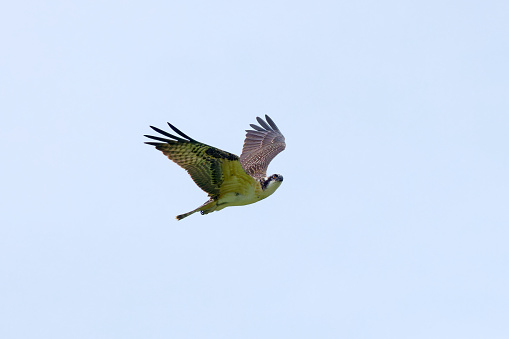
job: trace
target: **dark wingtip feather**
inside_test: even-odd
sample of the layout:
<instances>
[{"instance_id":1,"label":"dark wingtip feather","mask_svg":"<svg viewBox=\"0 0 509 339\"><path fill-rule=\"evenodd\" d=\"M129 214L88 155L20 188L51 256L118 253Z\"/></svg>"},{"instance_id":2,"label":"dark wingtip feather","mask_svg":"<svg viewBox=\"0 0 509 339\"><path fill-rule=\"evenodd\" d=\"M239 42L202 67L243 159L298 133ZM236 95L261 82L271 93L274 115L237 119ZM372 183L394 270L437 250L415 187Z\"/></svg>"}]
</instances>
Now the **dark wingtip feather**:
<instances>
[{"instance_id":1,"label":"dark wingtip feather","mask_svg":"<svg viewBox=\"0 0 509 339\"><path fill-rule=\"evenodd\" d=\"M153 146L157 146L162 145L162 143L150 142L143 142L146 144Z\"/></svg>"},{"instance_id":2,"label":"dark wingtip feather","mask_svg":"<svg viewBox=\"0 0 509 339\"><path fill-rule=\"evenodd\" d=\"M154 126L150 126L150 128L151 128L155 131L170 138L174 139L178 141L187 141L187 140L180 138L169 133L158 128Z\"/></svg>"},{"instance_id":3,"label":"dark wingtip feather","mask_svg":"<svg viewBox=\"0 0 509 339\"><path fill-rule=\"evenodd\" d=\"M272 129L264 120L259 117L256 118L258 122L261 126L267 130L271 131Z\"/></svg>"},{"instance_id":4,"label":"dark wingtip feather","mask_svg":"<svg viewBox=\"0 0 509 339\"><path fill-rule=\"evenodd\" d=\"M195 141L195 140L191 138L182 132L177 128L168 122L167 123L171 129L181 136L188 139L190 141Z\"/></svg>"},{"instance_id":5,"label":"dark wingtip feather","mask_svg":"<svg viewBox=\"0 0 509 339\"><path fill-rule=\"evenodd\" d=\"M265 131L264 129L256 125L252 124L249 125L254 129L258 131ZM247 129L246 132L248 131Z\"/></svg>"},{"instance_id":6,"label":"dark wingtip feather","mask_svg":"<svg viewBox=\"0 0 509 339\"><path fill-rule=\"evenodd\" d=\"M278 127L277 126L271 118L267 115L265 115L266 120L272 128L275 131L279 131Z\"/></svg>"},{"instance_id":7,"label":"dark wingtip feather","mask_svg":"<svg viewBox=\"0 0 509 339\"><path fill-rule=\"evenodd\" d=\"M145 137L155 140L161 141L165 143L167 143L176 142L173 140L167 139L154 136L148 135L144 135Z\"/></svg>"}]
</instances>

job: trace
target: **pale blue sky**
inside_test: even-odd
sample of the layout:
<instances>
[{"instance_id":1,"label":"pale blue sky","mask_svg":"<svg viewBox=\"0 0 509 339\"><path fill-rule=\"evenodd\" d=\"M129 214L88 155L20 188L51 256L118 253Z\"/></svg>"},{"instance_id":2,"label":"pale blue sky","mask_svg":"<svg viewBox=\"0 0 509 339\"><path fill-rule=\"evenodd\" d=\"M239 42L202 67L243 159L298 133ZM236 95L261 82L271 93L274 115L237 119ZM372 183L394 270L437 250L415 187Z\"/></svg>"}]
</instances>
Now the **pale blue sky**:
<instances>
[{"instance_id":1,"label":"pale blue sky","mask_svg":"<svg viewBox=\"0 0 509 339\"><path fill-rule=\"evenodd\" d=\"M200 1L20 1L5 3L0 14L0 139L2 188L0 195L0 338L422 338L509 338L509 153L509 1L494 1L313 1L210 2ZM286 180L273 196L254 205L229 208L206 216L194 215L177 223L175 215L194 209L206 200L206 194L197 188L184 171L143 142L150 125L164 127L167 120L197 140L239 155L247 127L263 114L270 114L285 135L288 148L273 161L268 172L282 174Z\"/></svg>"}]
</instances>

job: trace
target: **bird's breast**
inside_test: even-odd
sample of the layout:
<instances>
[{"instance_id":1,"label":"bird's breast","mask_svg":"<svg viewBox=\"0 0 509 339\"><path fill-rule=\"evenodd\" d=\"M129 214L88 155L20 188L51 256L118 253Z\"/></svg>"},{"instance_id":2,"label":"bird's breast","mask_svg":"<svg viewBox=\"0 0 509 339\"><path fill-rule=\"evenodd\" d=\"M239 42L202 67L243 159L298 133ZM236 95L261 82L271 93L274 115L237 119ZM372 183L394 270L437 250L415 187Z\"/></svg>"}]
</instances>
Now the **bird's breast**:
<instances>
[{"instance_id":1,"label":"bird's breast","mask_svg":"<svg viewBox=\"0 0 509 339\"><path fill-rule=\"evenodd\" d=\"M224 204L228 206L238 206L251 204L261 200L260 194L256 194L254 187L253 189L245 190L244 193L234 192L230 192L223 195L218 199L218 205L222 205Z\"/></svg>"}]
</instances>

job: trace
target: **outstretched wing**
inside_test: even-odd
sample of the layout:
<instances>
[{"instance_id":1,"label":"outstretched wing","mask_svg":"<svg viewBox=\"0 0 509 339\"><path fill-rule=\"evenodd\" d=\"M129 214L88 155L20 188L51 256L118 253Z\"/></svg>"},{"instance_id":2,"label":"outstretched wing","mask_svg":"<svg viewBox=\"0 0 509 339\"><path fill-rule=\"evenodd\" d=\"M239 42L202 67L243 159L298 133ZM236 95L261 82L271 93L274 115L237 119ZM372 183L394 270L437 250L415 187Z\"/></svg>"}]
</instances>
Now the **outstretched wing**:
<instances>
[{"instance_id":1,"label":"outstretched wing","mask_svg":"<svg viewBox=\"0 0 509 339\"><path fill-rule=\"evenodd\" d=\"M156 136L146 135L144 136L161 142L144 142L147 144L155 146L158 150L162 151L166 156L188 172L195 183L203 190L208 193L210 197L215 198L220 194L220 187L224 180L224 176L223 169L227 162L239 162L238 156L199 142L191 138L169 123L169 127L175 132L183 138L178 137L153 126L149 126L157 132L171 139L162 138Z\"/></svg>"},{"instance_id":2,"label":"outstretched wing","mask_svg":"<svg viewBox=\"0 0 509 339\"><path fill-rule=\"evenodd\" d=\"M268 115L265 114L266 122L257 116L257 120L261 127L253 124L249 125L255 130L247 130L246 138L243 147L242 153L240 157L240 162L244 170L251 176L256 178L265 177L268 165L275 156L285 149L286 146L284 137L276 125Z\"/></svg>"}]
</instances>

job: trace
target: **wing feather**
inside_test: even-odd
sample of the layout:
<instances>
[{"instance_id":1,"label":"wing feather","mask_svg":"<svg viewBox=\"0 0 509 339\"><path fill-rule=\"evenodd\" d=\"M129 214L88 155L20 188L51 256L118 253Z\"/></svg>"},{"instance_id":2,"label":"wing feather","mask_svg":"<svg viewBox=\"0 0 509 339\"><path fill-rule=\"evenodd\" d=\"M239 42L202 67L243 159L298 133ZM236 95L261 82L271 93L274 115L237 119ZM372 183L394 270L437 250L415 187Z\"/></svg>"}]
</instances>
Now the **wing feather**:
<instances>
[{"instance_id":1,"label":"wing feather","mask_svg":"<svg viewBox=\"0 0 509 339\"><path fill-rule=\"evenodd\" d=\"M249 125L255 130L246 130L247 133L242 152L240 158L240 162L244 170L251 176L256 178L265 177L268 165L275 156L285 149L286 145L284 136L279 130L276 125L270 117L266 115L265 116L267 122L257 116L257 121L262 127L252 124Z\"/></svg>"},{"instance_id":2,"label":"wing feather","mask_svg":"<svg viewBox=\"0 0 509 339\"><path fill-rule=\"evenodd\" d=\"M264 131L266 130L254 124L250 124L250 128L251 127L256 130L259 131Z\"/></svg>"},{"instance_id":3,"label":"wing feather","mask_svg":"<svg viewBox=\"0 0 509 339\"><path fill-rule=\"evenodd\" d=\"M220 193L220 187L224 180L223 169L227 162L238 162L240 169L239 157L235 155L202 143L191 138L169 123L171 129L183 138L178 137L153 126L149 126L157 132L172 139L167 139L154 136L144 135L151 139L161 141L160 143L152 142L146 142L146 144L153 145L170 159L186 170L190 175L194 182L212 198L216 198Z\"/></svg>"},{"instance_id":4,"label":"wing feather","mask_svg":"<svg viewBox=\"0 0 509 339\"><path fill-rule=\"evenodd\" d=\"M269 127L265 121L259 117L256 118L258 122L262 127L263 128L267 130L272 131L271 127Z\"/></svg>"}]
</instances>

